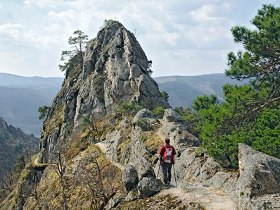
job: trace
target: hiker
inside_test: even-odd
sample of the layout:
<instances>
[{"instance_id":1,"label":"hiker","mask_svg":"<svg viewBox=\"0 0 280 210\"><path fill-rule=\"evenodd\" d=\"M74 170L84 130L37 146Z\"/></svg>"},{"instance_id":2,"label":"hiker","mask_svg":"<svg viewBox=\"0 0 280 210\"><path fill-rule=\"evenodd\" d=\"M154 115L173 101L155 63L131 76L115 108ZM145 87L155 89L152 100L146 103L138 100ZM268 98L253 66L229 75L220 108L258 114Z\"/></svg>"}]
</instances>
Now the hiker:
<instances>
[{"instance_id":1,"label":"hiker","mask_svg":"<svg viewBox=\"0 0 280 210\"><path fill-rule=\"evenodd\" d=\"M172 166L175 162L174 155L175 157L176 152L173 146L171 145L170 144L170 139L166 138L165 141L165 145L162 146L159 152L160 165L163 175L164 180L164 184L168 187L171 181L171 172Z\"/></svg>"}]
</instances>

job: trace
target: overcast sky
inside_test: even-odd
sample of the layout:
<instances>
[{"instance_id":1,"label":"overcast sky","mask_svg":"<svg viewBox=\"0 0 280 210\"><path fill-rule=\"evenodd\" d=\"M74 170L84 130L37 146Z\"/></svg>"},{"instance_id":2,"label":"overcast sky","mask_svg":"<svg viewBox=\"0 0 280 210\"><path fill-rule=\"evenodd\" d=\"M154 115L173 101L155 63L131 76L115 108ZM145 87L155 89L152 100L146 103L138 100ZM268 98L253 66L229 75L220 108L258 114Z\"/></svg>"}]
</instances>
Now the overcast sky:
<instances>
[{"instance_id":1,"label":"overcast sky","mask_svg":"<svg viewBox=\"0 0 280 210\"><path fill-rule=\"evenodd\" d=\"M84 31L90 38L94 38L101 27L105 18L119 20L127 29L136 34L137 38L149 59L153 61L153 76L180 75L195 75L224 72L227 62L226 58L229 51L241 49L241 45L234 44L230 29L233 25L245 25L250 26L250 21L257 13L262 4L272 4L279 7L280 0L148 0L0 0L0 72L4 72L27 76L63 76L58 67L61 51L68 49L67 39L77 29Z\"/></svg>"}]
</instances>

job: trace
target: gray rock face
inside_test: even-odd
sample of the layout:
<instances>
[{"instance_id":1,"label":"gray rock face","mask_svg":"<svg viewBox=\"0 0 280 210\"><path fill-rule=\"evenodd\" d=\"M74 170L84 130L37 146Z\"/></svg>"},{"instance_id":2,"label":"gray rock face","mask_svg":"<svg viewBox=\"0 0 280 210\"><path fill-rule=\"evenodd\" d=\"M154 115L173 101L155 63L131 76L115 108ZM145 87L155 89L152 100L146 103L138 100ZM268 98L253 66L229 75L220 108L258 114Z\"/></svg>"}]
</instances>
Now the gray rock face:
<instances>
[{"instance_id":1,"label":"gray rock face","mask_svg":"<svg viewBox=\"0 0 280 210\"><path fill-rule=\"evenodd\" d=\"M138 174L140 178L141 179L145 177L151 177L155 178L155 173L151 165L145 158L141 157L139 159L135 161L135 166L137 170Z\"/></svg>"},{"instance_id":2,"label":"gray rock face","mask_svg":"<svg viewBox=\"0 0 280 210\"><path fill-rule=\"evenodd\" d=\"M141 110L134 116L133 121L133 123L136 122L138 121L136 120L148 118L149 119L155 119L153 116L152 112L149 110L145 108Z\"/></svg>"},{"instance_id":3,"label":"gray rock face","mask_svg":"<svg viewBox=\"0 0 280 210\"><path fill-rule=\"evenodd\" d=\"M149 130L155 125L159 123L157 119L155 119L152 113L152 112L145 108L141 110L140 110L134 117L132 121L133 125L136 126L140 127L143 131Z\"/></svg>"},{"instance_id":4,"label":"gray rock face","mask_svg":"<svg viewBox=\"0 0 280 210\"><path fill-rule=\"evenodd\" d=\"M98 120L107 115L113 114L123 101L127 101L139 103L148 109L152 109L161 105L166 108L170 107L167 101L161 95L158 86L148 73L148 61L146 56L140 45L132 33L127 30L123 25L116 21L109 21L107 25L99 31L97 37L89 42L86 48L83 69L78 66L68 71L67 75L61 90L56 97L49 111L46 119L44 123L40 146L41 154L41 162L50 162L52 158L52 153L61 148L61 145L65 145L65 139L70 139L73 129L78 124L82 116L86 116L91 120Z\"/></svg>"},{"instance_id":5,"label":"gray rock face","mask_svg":"<svg viewBox=\"0 0 280 210\"><path fill-rule=\"evenodd\" d=\"M133 124L136 124L138 121L143 120L144 120L148 122L152 122L157 120L153 117L153 116L152 112L145 108L141 110L134 116L134 117L132 121Z\"/></svg>"},{"instance_id":6,"label":"gray rock face","mask_svg":"<svg viewBox=\"0 0 280 210\"><path fill-rule=\"evenodd\" d=\"M115 195L114 197L109 200L107 204L104 208L106 210L110 210L117 206L121 201L123 198L121 195Z\"/></svg>"},{"instance_id":7,"label":"gray rock face","mask_svg":"<svg viewBox=\"0 0 280 210\"><path fill-rule=\"evenodd\" d=\"M138 184L137 188L139 193L139 197L143 198L152 196L153 195L160 191L162 186L162 183L158 180L152 177L144 177Z\"/></svg>"},{"instance_id":8,"label":"gray rock face","mask_svg":"<svg viewBox=\"0 0 280 210\"><path fill-rule=\"evenodd\" d=\"M200 140L191 134L187 131L186 130L186 126L183 124L176 122L170 122L162 121L162 124L158 132L161 136L168 137L171 141L171 143L179 153L183 152L186 148L192 147L196 147L200 145L201 144Z\"/></svg>"},{"instance_id":9,"label":"gray rock face","mask_svg":"<svg viewBox=\"0 0 280 210\"><path fill-rule=\"evenodd\" d=\"M183 186L188 183L199 183L220 189L227 193L237 205L239 209L246 209L250 210L261 209L278 209L280 202L280 178L279 180L280 172L280 160L265 154L257 151L246 145L240 143L239 148L239 174L236 172L227 172L223 171L221 166L206 154L200 155L196 152L196 148L189 148L185 149L177 160L175 167L177 174L177 179L179 186Z\"/></svg>"},{"instance_id":10,"label":"gray rock face","mask_svg":"<svg viewBox=\"0 0 280 210\"><path fill-rule=\"evenodd\" d=\"M148 108L153 108L159 106L169 107L168 103L161 97L157 85L147 72L148 62L146 55L132 33L127 30L117 21L110 21L108 25L101 30L96 38L89 42L85 55L84 68L82 75L82 78L86 85L83 86L80 90L77 98L78 104L75 116L86 113L92 113L104 115L114 112L122 100L142 103Z\"/></svg>"},{"instance_id":11,"label":"gray rock face","mask_svg":"<svg viewBox=\"0 0 280 210\"><path fill-rule=\"evenodd\" d=\"M136 163L137 161L138 163L138 165L141 166L140 162L141 163L143 158L147 152L147 151L143 143L140 139L142 134L141 135L142 130L140 128L136 127L135 129L132 129L131 134L131 142L130 147L131 151L130 156L130 162Z\"/></svg>"},{"instance_id":12,"label":"gray rock face","mask_svg":"<svg viewBox=\"0 0 280 210\"><path fill-rule=\"evenodd\" d=\"M221 166L210 157L206 155L200 156L196 156L196 152L197 148L188 148L183 151L181 155L177 160L175 164L175 169L177 173L177 178L179 183L183 183L181 184L184 185L184 183L193 182L198 182L203 183L214 176L217 172L221 170Z\"/></svg>"},{"instance_id":13,"label":"gray rock face","mask_svg":"<svg viewBox=\"0 0 280 210\"><path fill-rule=\"evenodd\" d=\"M279 180L280 172L280 160L265 154L257 151L246 145L240 143L239 148L239 175L236 171L235 173L223 171L221 166L210 157L204 154L203 156L197 156L194 148L189 148L183 151L181 155L176 162L175 167L177 174L177 179L180 186L184 186L187 183L192 182L196 183L198 182L202 184L220 189L229 194L238 207L238 209L246 209L250 210L261 209L278 209L280 202L280 178Z\"/></svg>"},{"instance_id":14,"label":"gray rock face","mask_svg":"<svg viewBox=\"0 0 280 210\"><path fill-rule=\"evenodd\" d=\"M137 188L133 189L132 191L128 192L128 193L124 200L127 201L132 201L140 198L140 196Z\"/></svg>"},{"instance_id":15,"label":"gray rock face","mask_svg":"<svg viewBox=\"0 0 280 210\"><path fill-rule=\"evenodd\" d=\"M171 109L165 109L164 115L162 121L161 119L161 124L162 124L158 132L162 136L168 137L171 141L171 144L177 149L179 153L183 152L186 148L199 146L201 144L200 140L191 134L187 131L187 127L180 115L178 113Z\"/></svg>"},{"instance_id":16,"label":"gray rock face","mask_svg":"<svg viewBox=\"0 0 280 210\"><path fill-rule=\"evenodd\" d=\"M164 113L163 120L167 122L181 122L183 121L179 114L172 109L166 109Z\"/></svg>"},{"instance_id":17,"label":"gray rock face","mask_svg":"<svg viewBox=\"0 0 280 210\"><path fill-rule=\"evenodd\" d=\"M116 161L118 160L117 153L118 149L118 145L119 145L122 139L121 140L121 135L120 131L116 131L118 130L115 131L111 133L108 133L106 136L106 141L109 145L110 151L107 155L111 160Z\"/></svg>"},{"instance_id":18,"label":"gray rock face","mask_svg":"<svg viewBox=\"0 0 280 210\"><path fill-rule=\"evenodd\" d=\"M280 193L280 160L276 158L272 157L260 152L254 150L248 146L244 144L239 144L239 169L240 173L239 184L239 189L245 193L249 193L253 196L258 196L268 194Z\"/></svg>"},{"instance_id":19,"label":"gray rock face","mask_svg":"<svg viewBox=\"0 0 280 210\"><path fill-rule=\"evenodd\" d=\"M260 152L254 150L250 147L244 144L239 144L239 170L240 176L238 180L237 189L239 193L240 208L256 209L260 209L265 205L269 204L271 207L271 209L278 207L280 202L276 200L271 198L280 196L280 160Z\"/></svg>"},{"instance_id":20,"label":"gray rock face","mask_svg":"<svg viewBox=\"0 0 280 210\"><path fill-rule=\"evenodd\" d=\"M131 166L130 164L126 166L123 172L123 178L122 176L123 183L125 187L126 190L129 191L130 191L137 186L139 180L138 178L138 174L136 169L132 164Z\"/></svg>"}]
</instances>

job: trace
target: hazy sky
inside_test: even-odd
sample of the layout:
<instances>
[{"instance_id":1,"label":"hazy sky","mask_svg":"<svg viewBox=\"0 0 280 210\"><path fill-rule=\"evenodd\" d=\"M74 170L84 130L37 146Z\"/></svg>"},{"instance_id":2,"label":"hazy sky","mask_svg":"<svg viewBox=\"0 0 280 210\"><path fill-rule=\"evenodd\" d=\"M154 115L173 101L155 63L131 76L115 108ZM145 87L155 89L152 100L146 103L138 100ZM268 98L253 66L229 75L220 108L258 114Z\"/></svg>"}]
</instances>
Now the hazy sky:
<instances>
[{"instance_id":1,"label":"hazy sky","mask_svg":"<svg viewBox=\"0 0 280 210\"><path fill-rule=\"evenodd\" d=\"M0 0L0 72L5 72L28 76L63 76L58 67L61 51L68 49L67 39L77 29L84 31L90 38L94 38L101 27L105 19L114 19L119 21L128 29L135 34L148 58L153 61L153 76L176 75L195 75L211 73L224 72L227 62L226 58L229 51L241 49L241 46L234 43L229 29L236 24L249 26L251 20L257 13L262 4L271 4L280 7L280 0L147 0Z\"/></svg>"}]
</instances>

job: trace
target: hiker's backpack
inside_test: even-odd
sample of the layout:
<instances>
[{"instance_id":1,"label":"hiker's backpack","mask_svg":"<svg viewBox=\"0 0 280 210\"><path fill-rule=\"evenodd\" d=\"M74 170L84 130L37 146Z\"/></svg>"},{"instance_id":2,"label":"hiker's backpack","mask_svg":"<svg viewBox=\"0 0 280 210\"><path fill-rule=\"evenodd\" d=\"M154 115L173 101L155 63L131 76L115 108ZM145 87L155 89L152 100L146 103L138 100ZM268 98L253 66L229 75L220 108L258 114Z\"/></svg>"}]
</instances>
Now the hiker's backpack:
<instances>
[{"instance_id":1,"label":"hiker's backpack","mask_svg":"<svg viewBox=\"0 0 280 210\"><path fill-rule=\"evenodd\" d=\"M164 146L165 147L165 151L163 157L163 161L167 163L173 163L173 148L172 146L168 147Z\"/></svg>"}]
</instances>

